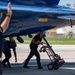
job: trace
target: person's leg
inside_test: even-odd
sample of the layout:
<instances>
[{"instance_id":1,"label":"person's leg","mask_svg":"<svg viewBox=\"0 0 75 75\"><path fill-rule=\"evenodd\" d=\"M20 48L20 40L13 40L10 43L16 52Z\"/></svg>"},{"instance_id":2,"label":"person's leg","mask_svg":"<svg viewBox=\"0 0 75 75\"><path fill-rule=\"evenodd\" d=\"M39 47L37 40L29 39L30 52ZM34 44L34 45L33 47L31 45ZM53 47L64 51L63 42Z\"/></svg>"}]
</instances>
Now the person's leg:
<instances>
[{"instance_id":1,"label":"person's leg","mask_svg":"<svg viewBox=\"0 0 75 75\"><path fill-rule=\"evenodd\" d=\"M10 67L10 63L9 60L11 57L11 53L10 49L8 49L2 53L6 54L5 55L5 59L3 60L3 64L6 68L8 66L9 67ZM7 61L7 65L6 64Z\"/></svg>"},{"instance_id":2,"label":"person's leg","mask_svg":"<svg viewBox=\"0 0 75 75\"><path fill-rule=\"evenodd\" d=\"M3 66L6 67L7 67L6 60L7 62L6 57L2 62Z\"/></svg>"},{"instance_id":3,"label":"person's leg","mask_svg":"<svg viewBox=\"0 0 75 75\"><path fill-rule=\"evenodd\" d=\"M0 75L3 75L3 71L2 64L2 49L0 49Z\"/></svg>"},{"instance_id":4,"label":"person's leg","mask_svg":"<svg viewBox=\"0 0 75 75\"><path fill-rule=\"evenodd\" d=\"M7 62L8 65L6 66L11 67L9 59L8 58Z\"/></svg>"},{"instance_id":5,"label":"person's leg","mask_svg":"<svg viewBox=\"0 0 75 75\"><path fill-rule=\"evenodd\" d=\"M10 61L9 60L11 57L11 52L9 48L7 55L7 63L8 67L12 67L10 65Z\"/></svg>"},{"instance_id":6,"label":"person's leg","mask_svg":"<svg viewBox=\"0 0 75 75\"><path fill-rule=\"evenodd\" d=\"M31 51L29 55L24 64L24 67L27 68L29 67L27 66L29 61L33 56L33 52Z\"/></svg>"},{"instance_id":7,"label":"person's leg","mask_svg":"<svg viewBox=\"0 0 75 75\"><path fill-rule=\"evenodd\" d=\"M2 63L2 59L0 59L0 75L4 74L3 73Z\"/></svg>"},{"instance_id":8,"label":"person's leg","mask_svg":"<svg viewBox=\"0 0 75 75\"><path fill-rule=\"evenodd\" d=\"M8 59L7 61L8 67L12 67L10 65L10 61Z\"/></svg>"},{"instance_id":9,"label":"person's leg","mask_svg":"<svg viewBox=\"0 0 75 75\"><path fill-rule=\"evenodd\" d=\"M7 51L3 51L3 52L5 56L5 58L2 62L3 66L6 67L8 66L6 65L7 59Z\"/></svg>"},{"instance_id":10,"label":"person's leg","mask_svg":"<svg viewBox=\"0 0 75 75\"><path fill-rule=\"evenodd\" d=\"M38 69L42 69L43 67L42 68L40 60L40 56L37 50L35 53L35 55L37 58L36 57L38 68Z\"/></svg>"}]
</instances>

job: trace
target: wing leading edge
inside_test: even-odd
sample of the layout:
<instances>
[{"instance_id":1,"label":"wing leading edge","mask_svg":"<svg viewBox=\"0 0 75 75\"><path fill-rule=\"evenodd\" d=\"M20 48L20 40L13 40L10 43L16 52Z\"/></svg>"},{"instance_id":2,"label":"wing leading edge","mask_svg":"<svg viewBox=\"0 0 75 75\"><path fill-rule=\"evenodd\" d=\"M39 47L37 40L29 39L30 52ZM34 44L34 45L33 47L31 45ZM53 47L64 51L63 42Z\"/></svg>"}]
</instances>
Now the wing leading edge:
<instances>
[{"instance_id":1,"label":"wing leading edge","mask_svg":"<svg viewBox=\"0 0 75 75\"><path fill-rule=\"evenodd\" d=\"M36 6L22 5L16 5L12 4L12 10L21 11L26 11L37 12L48 13L52 13L65 14L75 14L75 10L70 8L66 8L61 6L53 6L55 7L51 6L53 7L40 6ZM0 4L0 10L6 10L7 8L7 4L6 3L4 4ZM41 9L42 9L42 10L41 11Z\"/></svg>"},{"instance_id":2,"label":"wing leading edge","mask_svg":"<svg viewBox=\"0 0 75 75\"><path fill-rule=\"evenodd\" d=\"M62 19L70 19L75 20L75 16L70 15L67 15L63 16L57 16L57 18Z\"/></svg>"}]
</instances>

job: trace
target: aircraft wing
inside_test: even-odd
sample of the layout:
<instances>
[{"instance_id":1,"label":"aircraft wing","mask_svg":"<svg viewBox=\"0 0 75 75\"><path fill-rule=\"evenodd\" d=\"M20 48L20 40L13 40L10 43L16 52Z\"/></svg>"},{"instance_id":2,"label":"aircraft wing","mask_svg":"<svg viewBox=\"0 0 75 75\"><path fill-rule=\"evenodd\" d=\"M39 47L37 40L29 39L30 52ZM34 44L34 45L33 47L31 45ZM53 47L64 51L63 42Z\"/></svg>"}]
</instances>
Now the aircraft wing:
<instances>
[{"instance_id":1,"label":"aircraft wing","mask_svg":"<svg viewBox=\"0 0 75 75\"><path fill-rule=\"evenodd\" d=\"M75 14L75 10L70 8L59 6L54 7L56 6L49 7L43 6L34 6L22 5L18 5L12 4L13 15L12 18L11 22L8 29L7 30L4 34L4 36L8 37L9 36L15 36L13 35L17 36L31 34L36 32L40 29L42 29L46 30L51 29L57 27L64 26L66 23L66 26L69 22L70 21L64 20L60 20L63 19L71 19L69 18L74 19L74 18L75 17L71 16ZM45 16L46 14L46 17L54 13L56 15L56 18L54 17L54 21L53 19L51 20L50 18L46 19L48 18L43 18L43 21L42 18L39 17L43 15ZM7 4L6 4L1 5L0 3L0 10L7 10ZM63 23L64 21L65 23L64 25ZM27 12L27 13L24 12L28 11ZM59 19L55 19L57 18ZM62 25L61 24L62 21ZM38 13L40 14L37 14ZM59 14L61 15L58 15ZM44 21L46 22L43 22Z\"/></svg>"},{"instance_id":2,"label":"aircraft wing","mask_svg":"<svg viewBox=\"0 0 75 75\"><path fill-rule=\"evenodd\" d=\"M20 11L18 10L23 11L28 11L37 12L50 13L55 13L68 14L75 14L75 9L67 8L69 7L59 6L54 6L50 7L42 6L35 6L21 5L13 5L12 3L12 10ZM0 4L0 10L6 10L7 8L7 4Z\"/></svg>"},{"instance_id":3,"label":"aircraft wing","mask_svg":"<svg viewBox=\"0 0 75 75\"><path fill-rule=\"evenodd\" d=\"M69 20L67 19L75 20L75 16L71 15L64 15L62 16L57 16L58 19L66 19Z\"/></svg>"}]
</instances>

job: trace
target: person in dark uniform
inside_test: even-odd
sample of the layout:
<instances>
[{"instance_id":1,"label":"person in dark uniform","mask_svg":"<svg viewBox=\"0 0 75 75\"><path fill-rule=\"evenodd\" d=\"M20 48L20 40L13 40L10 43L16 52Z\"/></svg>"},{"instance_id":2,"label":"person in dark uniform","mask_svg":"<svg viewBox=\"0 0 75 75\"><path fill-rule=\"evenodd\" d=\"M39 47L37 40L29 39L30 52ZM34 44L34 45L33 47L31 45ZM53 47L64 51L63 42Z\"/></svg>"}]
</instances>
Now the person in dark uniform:
<instances>
[{"instance_id":1,"label":"person in dark uniform","mask_svg":"<svg viewBox=\"0 0 75 75\"><path fill-rule=\"evenodd\" d=\"M6 40L7 48L7 49L2 52L5 54L5 59L3 61L3 66L6 67L11 67L10 64L9 60L11 57L11 48L13 50L15 58L15 62L17 62L17 61L16 48L16 43L14 39L12 38L14 37L10 37L9 40ZM6 63L7 63L7 64L6 65Z\"/></svg>"},{"instance_id":2,"label":"person in dark uniform","mask_svg":"<svg viewBox=\"0 0 75 75\"><path fill-rule=\"evenodd\" d=\"M8 27L12 14L11 5L11 3L8 3L8 6L6 18L4 20L0 25L0 75L2 75L2 54L3 42L3 32L5 32ZM0 18L1 20L1 15Z\"/></svg>"},{"instance_id":3,"label":"person in dark uniform","mask_svg":"<svg viewBox=\"0 0 75 75\"><path fill-rule=\"evenodd\" d=\"M33 56L34 54L36 56L37 64L38 65L38 69L43 69L43 67L41 65L40 61L40 57L39 53L37 49L39 44L43 44L44 43L40 41L42 41L43 34L44 33L40 31L32 40L30 46L30 48L31 50L29 55L25 62L23 67L26 68L30 68L27 66L29 61Z\"/></svg>"},{"instance_id":4,"label":"person in dark uniform","mask_svg":"<svg viewBox=\"0 0 75 75\"><path fill-rule=\"evenodd\" d=\"M10 42L10 49L12 49L14 54L15 60L16 63L17 61L17 56L16 49L17 45L14 39L12 38L14 37L11 37L9 38Z\"/></svg>"},{"instance_id":5,"label":"person in dark uniform","mask_svg":"<svg viewBox=\"0 0 75 75\"><path fill-rule=\"evenodd\" d=\"M5 40L3 44L4 44L4 47L3 52L5 56L5 58L2 63L4 67L10 67L10 63L9 60L11 57L10 44L11 43L7 40ZM6 63L7 63L7 64L6 65Z\"/></svg>"}]
</instances>

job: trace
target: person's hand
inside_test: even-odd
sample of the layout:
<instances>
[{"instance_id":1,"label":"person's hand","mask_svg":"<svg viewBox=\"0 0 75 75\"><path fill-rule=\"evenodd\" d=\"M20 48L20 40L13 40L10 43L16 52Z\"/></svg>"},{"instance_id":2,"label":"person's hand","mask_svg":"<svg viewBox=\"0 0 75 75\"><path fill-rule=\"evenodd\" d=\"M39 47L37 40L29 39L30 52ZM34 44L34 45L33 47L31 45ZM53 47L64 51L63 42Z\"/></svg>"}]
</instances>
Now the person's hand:
<instances>
[{"instance_id":1,"label":"person's hand","mask_svg":"<svg viewBox=\"0 0 75 75\"><path fill-rule=\"evenodd\" d=\"M44 42L42 42L42 44L47 44Z\"/></svg>"},{"instance_id":2,"label":"person's hand","mask_svg":"<svg viewBox=\"0 0 75 75\"><path fill-rule=\"evenodd\" d=\"M8 3L7 15L11 17L12 15L11 3Z\"/></svg>"},{"instance_id":3,"label":"person's hand","mask_svg":"<svg viewBox=\"0 0 75 75\"><path fill-rule=\"evenodd\" d=\"M46 44L43 42L37 41L39 42L36 43L41 44Z\"/></svg>"},{"instance_id":4,"label":"person's hand","mask_svg":"<svg viewBox=\"0 0 75 75\"><path fill-rule=\"evenodd\" d=\"M44 42L40 42L40 44L46 44Z\"/></svg>"}]
</instances>

